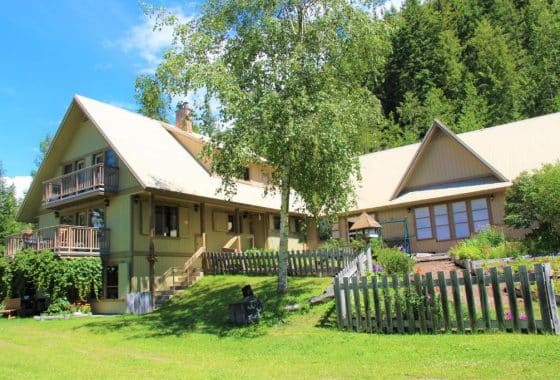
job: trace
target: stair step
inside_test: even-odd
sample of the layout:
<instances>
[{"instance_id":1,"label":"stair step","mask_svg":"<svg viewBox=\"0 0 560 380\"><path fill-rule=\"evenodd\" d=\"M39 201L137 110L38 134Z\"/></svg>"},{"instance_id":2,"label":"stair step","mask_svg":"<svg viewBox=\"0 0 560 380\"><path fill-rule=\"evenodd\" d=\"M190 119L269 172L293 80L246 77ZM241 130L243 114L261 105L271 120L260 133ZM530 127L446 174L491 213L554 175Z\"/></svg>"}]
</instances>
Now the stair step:
<instances>
[{"instance_id":1,"label":"stair step","mask_svg":"<svg viewBox=\"0 0 560 380\"><path fill-rule=\"evenodd\" d=\"M155 308L158 309L171 299L175 295L179 294L189 287L193 286L197 282L204 277L204 272L196 268L192 268L191 272L175 276L175 291L172 286L168 289L159 291L156 292L155 301ZM183 281L178 281L179 278Z\"/></svg>"}]
</instances>

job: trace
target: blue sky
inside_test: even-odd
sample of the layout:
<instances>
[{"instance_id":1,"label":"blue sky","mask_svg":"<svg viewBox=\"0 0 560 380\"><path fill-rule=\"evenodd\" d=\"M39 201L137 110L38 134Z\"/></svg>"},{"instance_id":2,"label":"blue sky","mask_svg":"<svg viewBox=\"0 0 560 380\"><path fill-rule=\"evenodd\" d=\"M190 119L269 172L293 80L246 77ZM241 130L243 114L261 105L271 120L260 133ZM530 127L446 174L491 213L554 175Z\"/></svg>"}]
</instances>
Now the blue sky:
<instances>
[{"instance_id":1,"label":"blue sky","mask_svg":"<svg viewBox=\"0 0 560 380\"><path fill-rule=\"evenodd\" d=\"M132 110L138 109L134 99L134 80L138 74L153 71L171 40L170 29L152 32L154 22L144 15L140 2L133 0L58 0L48 1L28 0L5 2L0 13L0 47L2 51L0 62L0 158L9 181L16 184L18 196L22 196L30 182L29 174L34 166L34 160L39 151L39 142L48 133L54 135L74 94L80 94ZM201 1L153 0L148 2L157 6L161 4L183 18L195 15L199 10ZM394 2L398 7L402 0L387 1L387 6Z\"/></svg>"},{"instance_id":2,"label":"blue sky","mask_svg":"<svg viewBox=\"0 0 560 380\"><path fill-rule=\"evenodd\" d=\"M83 0L77 1L57 0L53 1L27 1L5 2L0 13L0 44L2 51L0 62L0 160L8 177L24 177L29 175L36 157L40 140L48 133L54 134L74 94L81 94L133 110L137 107L134 100L134 81L137 74L155 69L163 51L170 41L170 31L152 32L153 22L144 16L141 4L136 1ZM185 2L177 3L166 1L162 4L187 16L192 15L198 10L197 2Z\"/></svg>"}]
</instances>

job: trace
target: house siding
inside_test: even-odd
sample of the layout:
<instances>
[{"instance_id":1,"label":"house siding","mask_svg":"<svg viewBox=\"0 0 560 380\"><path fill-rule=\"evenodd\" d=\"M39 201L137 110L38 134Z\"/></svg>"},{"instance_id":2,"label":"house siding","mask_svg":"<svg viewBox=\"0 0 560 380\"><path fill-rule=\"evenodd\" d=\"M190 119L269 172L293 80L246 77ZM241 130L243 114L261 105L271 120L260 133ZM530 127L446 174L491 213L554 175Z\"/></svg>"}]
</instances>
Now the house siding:
<instances>
[{"instance_id":1,"label":"house siding","mask_svg":"<svg viewBox=\"0 0 560 380\"><path fill-rule=\"evenodd\" d=\"M467 179L479 177L486 177L492 175L491 171L476 157L456 141L438 130L433 137L428 148L422 154L412 174L408 179L405 188L406 189L416 188L441 183L451 182L463 179Z\"/></svg>"}]
</instances>

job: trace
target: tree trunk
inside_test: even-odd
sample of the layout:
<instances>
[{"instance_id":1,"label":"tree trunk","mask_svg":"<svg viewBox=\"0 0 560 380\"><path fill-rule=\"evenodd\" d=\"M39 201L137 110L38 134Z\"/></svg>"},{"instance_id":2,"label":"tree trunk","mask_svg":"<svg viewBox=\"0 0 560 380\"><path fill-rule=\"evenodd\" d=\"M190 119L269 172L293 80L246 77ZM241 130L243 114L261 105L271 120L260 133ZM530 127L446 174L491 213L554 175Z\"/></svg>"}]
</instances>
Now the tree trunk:
<instances>
[{"instance_id":1,"label":"tree trunk","mask_svg":"<svg viewBox=\"0 0 560 380\"><path fill-rule=\"evenodd\" d=\"M282 294L286 293L288 289L287 273L288 265L288 245L289 217L288 213L289 211L290 187L290 175L289 168L285 168L282 175L281 192L280 224L280 236L278 258L279 256L279 265L278 282L277 293Z\"/></svg>"}]
</instances>

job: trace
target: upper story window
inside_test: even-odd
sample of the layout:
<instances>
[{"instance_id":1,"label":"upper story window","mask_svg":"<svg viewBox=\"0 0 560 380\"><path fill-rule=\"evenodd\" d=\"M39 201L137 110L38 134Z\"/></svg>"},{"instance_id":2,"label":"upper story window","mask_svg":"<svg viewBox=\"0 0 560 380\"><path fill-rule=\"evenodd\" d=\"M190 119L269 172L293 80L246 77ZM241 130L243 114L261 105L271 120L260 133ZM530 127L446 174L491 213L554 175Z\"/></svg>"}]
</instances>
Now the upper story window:
<instances>
[{"instance_id":1,"label":"upper story window","mask_svg":"<svg viewBox=\"0 0 560 380\"><path fill-rule=\"evenodd\" d=\"M178 237L178 207L168 206L155 206L155 231L156 235L160 236L169 237Z\"/></svg>"},{"instance_id":2,"label":"upper story window","mask_svg":"<svg viewBox=\"0 0 560 380\"><path fill-rule=\"evenodd\" d=\"M114 151L110 149L106 151L105 152L105 165L111 167L117 167L118 165L118 159Z\"/></svg>"},{"instance_id":3,"label":"upper story window","mask_svg":"<svg viewBox=\"0 0 560 380\"><path fill-rule=\"evenodd\" d=\"M103 152L92 155L94 156L93 157L93 165L101 164L105 162L104 161L105 156Z\"/></svg>"},{"instance_id":4,"label":"upper story window","mask_svg":"<svg viewBox=\"0 0 560 380\"><path fill-rule=\"evenodd\" d=\"M418 240L429 239L433 238L432 231L431 221L430 214L430 207L421 207L415 209L416 234Z\"/></svg>"}]
</instances>

